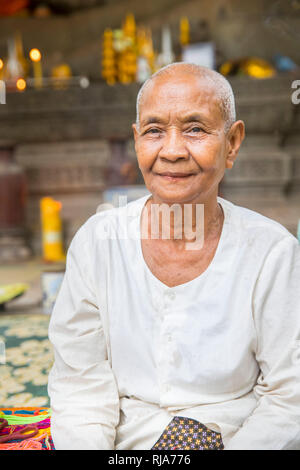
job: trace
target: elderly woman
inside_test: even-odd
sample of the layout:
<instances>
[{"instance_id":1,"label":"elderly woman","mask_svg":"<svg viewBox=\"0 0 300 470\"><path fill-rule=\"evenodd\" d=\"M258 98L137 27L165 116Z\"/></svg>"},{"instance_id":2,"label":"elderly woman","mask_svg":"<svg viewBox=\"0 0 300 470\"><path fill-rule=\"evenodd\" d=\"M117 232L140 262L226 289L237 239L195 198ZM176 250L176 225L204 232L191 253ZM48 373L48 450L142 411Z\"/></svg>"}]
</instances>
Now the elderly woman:
<instances>
[{"instance_id":1,"label":"elderly woman","mask_svg":"<svg viewBox=\"0 0 300 470\"><path fill-rule=\"evenodd\" d=\"M300 256L298 242L283 226L263 216L218 197L218 186L226 169L232 169L244 136L244 122L236 120L233 92L227 80L216 72L191 64L178 63L160 70L143 85L137 100L137 121L133 128L138 162L150 195L121 207L98 213L90 218L77 232L68 250L66 273L51 319L49 333L55 352L55 363L49 376L49 389L52 411L52 434L57 449L300 449ZM173 205L177 209L164 216Z\"/></svg>"}]
</instances>

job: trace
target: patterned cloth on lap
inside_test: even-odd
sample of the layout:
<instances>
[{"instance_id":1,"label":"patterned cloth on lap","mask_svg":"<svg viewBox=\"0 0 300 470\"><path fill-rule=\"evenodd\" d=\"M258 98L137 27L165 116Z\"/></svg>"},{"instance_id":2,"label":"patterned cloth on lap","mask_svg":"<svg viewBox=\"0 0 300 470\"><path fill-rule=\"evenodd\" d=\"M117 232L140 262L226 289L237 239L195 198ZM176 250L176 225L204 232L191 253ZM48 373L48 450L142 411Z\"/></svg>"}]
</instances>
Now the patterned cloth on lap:
<instances>
[{"instance_id":1,"label":"patterned cloth on lap","mask_svg":"<svg viewBox=\"0 0 300 470\"><path fill-rule=\"evenodd\" d=\"M178 416L175 416L165 429L158 440L154 445L151 450L223 450L224 446L222 440L221 434L213 431L209 429L204 425L196 420Z\"/></svg>"}]
</instances>

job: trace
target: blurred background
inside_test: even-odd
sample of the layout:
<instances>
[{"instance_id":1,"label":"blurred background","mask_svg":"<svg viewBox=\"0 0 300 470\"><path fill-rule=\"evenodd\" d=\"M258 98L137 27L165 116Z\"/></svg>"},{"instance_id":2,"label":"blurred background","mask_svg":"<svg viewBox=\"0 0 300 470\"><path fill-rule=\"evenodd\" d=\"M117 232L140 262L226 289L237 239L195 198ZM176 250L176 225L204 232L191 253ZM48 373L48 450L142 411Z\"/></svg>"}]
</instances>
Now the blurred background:
<instances>
[{"instance_id":1,"label":"blurred background","mask_svg":"<svg viewBox=\"0 0 300 470\"><path fill-rule=\"evenodd\" d=\"M64 272L66 251L75 232L97 209L102 202L113 200L115 194L122 192L132 199L142 196L146 192L136 161L131 126L135 119L135 100L140 86L150 75L164 65L177 61L195 62L216 69L230 80L235 94L238 117L246 123L246 137L234 169L226 174L221 184L220 195L235 203L257 211L280 222L296 236L300 212L300 105L292 98L294 81L300 79L300 0L184 0L153 0L147 3L136 0L0 0L0 286L0 339L11 337L11 352L9 368L33 363L25 353L20 357L20 338L35 338L38 333L36 314L50 314ZM24 389L24 381L14 382L3 393L5 403L16 403L16 392L20 402L46 403L45 391L38 393L36 387L45 385L41 373L31 391ZM14 373L15 381L23 374ZM40 337L47 336L45 327ZM12 331L12 320L17 322Z\"/></svg>"}]
</instances>

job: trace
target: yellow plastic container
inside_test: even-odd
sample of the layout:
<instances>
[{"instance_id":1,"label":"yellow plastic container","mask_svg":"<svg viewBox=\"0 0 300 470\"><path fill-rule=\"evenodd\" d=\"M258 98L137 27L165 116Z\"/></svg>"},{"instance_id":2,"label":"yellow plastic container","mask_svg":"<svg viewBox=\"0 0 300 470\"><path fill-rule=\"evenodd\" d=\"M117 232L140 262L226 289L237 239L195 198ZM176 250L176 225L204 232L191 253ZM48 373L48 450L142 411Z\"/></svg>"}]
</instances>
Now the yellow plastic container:
<instances>
[{"instance_id":1,"label":"yellow plastic container","mask_svg":"<svg viewBox=\"0 0 300 470\"><path fill-rule=\"evenodd\" d=\"M63 248L62 223L60 212L62 207L62 203L53 199L50 197L45 197L40 200L40 207L42 231L42 235L43 257L45 261L51 262L64 261L66 258Z\"/></svg>"}]
</instances>

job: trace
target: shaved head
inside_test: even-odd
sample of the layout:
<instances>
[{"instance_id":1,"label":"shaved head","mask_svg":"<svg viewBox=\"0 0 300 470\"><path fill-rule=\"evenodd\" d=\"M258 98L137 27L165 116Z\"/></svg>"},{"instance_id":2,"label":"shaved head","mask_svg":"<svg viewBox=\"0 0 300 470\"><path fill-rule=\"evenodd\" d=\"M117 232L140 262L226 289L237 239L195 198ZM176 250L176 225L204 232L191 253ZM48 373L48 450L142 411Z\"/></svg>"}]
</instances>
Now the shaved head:
<instances>
[{"instance_id":1,"label":"shaved head","mask_svg":"<svg viewBox=\"0 0 300 470\"><path fill-rule=\"evenodd\" d=\"M213 88L218 102L224 123L224 132L227 133L236 119L235 102L233 92L229 81L223 76L217 72L206 67L188 63L180 62L173 63L162 68L148 79L142 86L138 93L136 105L136 120L137 130L140 126L140 108L142 104L144 95L150 84L158 78L164 76L170 76L170 79L176 75L191 74L206 82L208 86Z\"/></svg>"}]
</instances>

